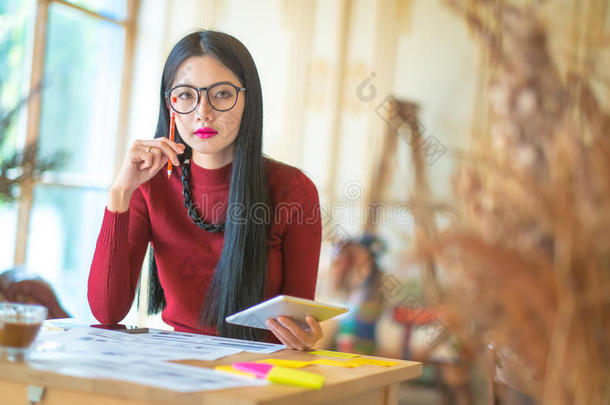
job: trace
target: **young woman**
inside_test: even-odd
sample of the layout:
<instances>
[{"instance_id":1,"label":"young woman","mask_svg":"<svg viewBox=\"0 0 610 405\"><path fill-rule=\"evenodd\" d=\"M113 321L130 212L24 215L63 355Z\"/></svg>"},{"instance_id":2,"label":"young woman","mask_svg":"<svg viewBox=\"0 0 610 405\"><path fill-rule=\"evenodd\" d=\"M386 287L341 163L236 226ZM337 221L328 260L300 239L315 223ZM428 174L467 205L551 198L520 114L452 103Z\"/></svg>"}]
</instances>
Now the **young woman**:
<instances>
[{"instance_id":1,"label":"young woman","mask_svg":"<svg viewBox=\"0 0 610 405\"><path fill-rule=\"evenodd\" d=\"M262 156L262 131L263 113L261 88L257 70L250 54L243 44L230 35L213 31L199 31L185 36L174 46L165 63L160 92L160 108L155 140L137 140L129 150L120 172L112 185L89 276L88 297L93 314L101 323L117 323L126 315L133 301L143 260L149 241L154 251L150 265L149 312L161 311L164 321L180 331L262 340L261 330L226 324L225 317L276 295L283 294L314 299L321 240L321 223L318 193L313 183L298 169ZM322 334L319 324L311 317L307 319L310 328L303 329L286 317L267 320L267 325L276 337L289 348L304 350L312 347ZM170 111L175 112L176 142L168 140ZM165 169L169 159L175 168L169 177Z\"/></svg>"}]
</instances>

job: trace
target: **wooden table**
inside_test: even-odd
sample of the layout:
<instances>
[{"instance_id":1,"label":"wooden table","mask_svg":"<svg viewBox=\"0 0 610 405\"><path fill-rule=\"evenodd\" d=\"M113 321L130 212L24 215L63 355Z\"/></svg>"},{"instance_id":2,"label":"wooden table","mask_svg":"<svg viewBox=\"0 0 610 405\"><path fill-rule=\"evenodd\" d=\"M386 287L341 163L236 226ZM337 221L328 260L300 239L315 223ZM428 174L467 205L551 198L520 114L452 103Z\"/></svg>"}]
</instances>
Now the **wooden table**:
<instances>
[{"instance_id":1,"label":"wooden table","mask_svg":"<svg viewBox=\"0 0 610 405\"><path fill-rule=\"evenodd\" d=\"M421 375L422 369L421 363L399 360L394 360L400 364L390 367L366 365L355 368L345 368L322 365L311 365L302 369L325 375L325 383L321 390L312 390L295 387L276 385L243 387L192 393L179 393L117 380L79 378L57 374L52 372L36 370L23 363L0 363L0 404L21 405L28 405L26 390L28 386L37 386L46 388L44 395L39 405L119 405L170 404L188 405L195 404L291 404L321 404L352 405L397 404L399 382L415 378ZM214 361L180 361L176 363L205 367L209 367L241 361L252 361L268 358L274 358L296 360L312 360L318 358L328 358L291 350L283 350L272 354L256 354L243 352ZM362 356L372 358L378 357Z\"/></svg>"}]
</instances>

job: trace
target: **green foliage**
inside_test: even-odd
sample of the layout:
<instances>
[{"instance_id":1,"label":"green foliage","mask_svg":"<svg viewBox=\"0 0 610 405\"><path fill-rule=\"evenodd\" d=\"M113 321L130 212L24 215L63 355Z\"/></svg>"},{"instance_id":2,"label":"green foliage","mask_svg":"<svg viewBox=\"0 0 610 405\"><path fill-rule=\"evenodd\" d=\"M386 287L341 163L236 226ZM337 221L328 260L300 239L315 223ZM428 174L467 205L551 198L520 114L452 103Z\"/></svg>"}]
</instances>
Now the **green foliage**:
<instances>
[{"instance_id":1,"label":"green foliage","mask_svg":"<svg viewBox=\"0 0 610 405\"><path fill-rule=\"evenodd\" d=\"M0 51L0 204L14 201L19 195L20 185L30 181L38 181L44 171L53 170L62 164L66 157L65 152L57 152L46 158L38 157L38 144L31 144L19 149L18 142L20 129L18 123L22 109L32 97L38 95L41 90L41 85L36 86L25 96L21 96L23 85L28 79L24 67L28 29L31 29L32 19L35 3L31 1L7 0L0 3Z\"/></svg>"}]
</instances>

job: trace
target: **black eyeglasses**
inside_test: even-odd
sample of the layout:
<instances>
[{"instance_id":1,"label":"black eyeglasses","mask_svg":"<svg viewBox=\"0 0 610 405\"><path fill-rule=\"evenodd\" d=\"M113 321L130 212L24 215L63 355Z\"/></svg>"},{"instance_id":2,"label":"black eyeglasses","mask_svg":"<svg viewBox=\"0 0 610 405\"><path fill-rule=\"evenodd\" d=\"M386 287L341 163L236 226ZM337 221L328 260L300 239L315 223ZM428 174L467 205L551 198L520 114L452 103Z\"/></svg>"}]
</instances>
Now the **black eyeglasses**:
<instances>
[{"instance_id":1,"label":"black eyeglasses","mask_svg":"<svg viewBox=\"0 0 610 405\"><path fill-rule=\"evenodd\" d=\"M219 82L207 87L198 88L188 85L179 85L165 92L168 103L175 112L181 114L187 114L195 110L198 106L201 100L200 92L205 91L206 97L211 107L220 112L231 110L237 103L239 93L246 91L246 88L237 86L229 82Z\"/></svg>"}]
</instances>

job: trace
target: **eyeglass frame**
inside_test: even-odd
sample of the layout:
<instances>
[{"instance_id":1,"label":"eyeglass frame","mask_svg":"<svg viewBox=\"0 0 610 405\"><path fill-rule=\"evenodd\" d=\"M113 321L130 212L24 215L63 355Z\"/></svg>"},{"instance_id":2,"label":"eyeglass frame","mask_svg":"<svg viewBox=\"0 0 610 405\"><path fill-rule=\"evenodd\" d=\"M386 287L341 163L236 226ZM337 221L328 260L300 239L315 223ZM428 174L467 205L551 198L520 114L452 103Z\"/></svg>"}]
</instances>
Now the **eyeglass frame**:
<instances>
[{"instance_id":1,"label":"eyeglass frame","mask_svg":"<svg viewBox=\"0 0 610 405\"><path fill-rule=\"evenodd\" d=\"M247 91L245 87L240 87L230 82L225 81L214 83L207 87L202 87L198 88L194 86L186 84L180 84L166 91L165 94L166 100L171 109L178 114L189 114L196 110L201 102L201 91L205 90L205 94L209 105L215 110L221 112L225 112L230 110L234 108L237 103L239 97L239 93ZM236 96L234 104L230 108L222 110L216 108L210 100L209 97L208 89L220 84L225 84L233 87L236 91ZM179 87L188 87L196 91L198 99L194 107L191 111L185 112L180 112L175 109L172 104L169 98L172 91Z\"/></svg>"}]
</instances>

